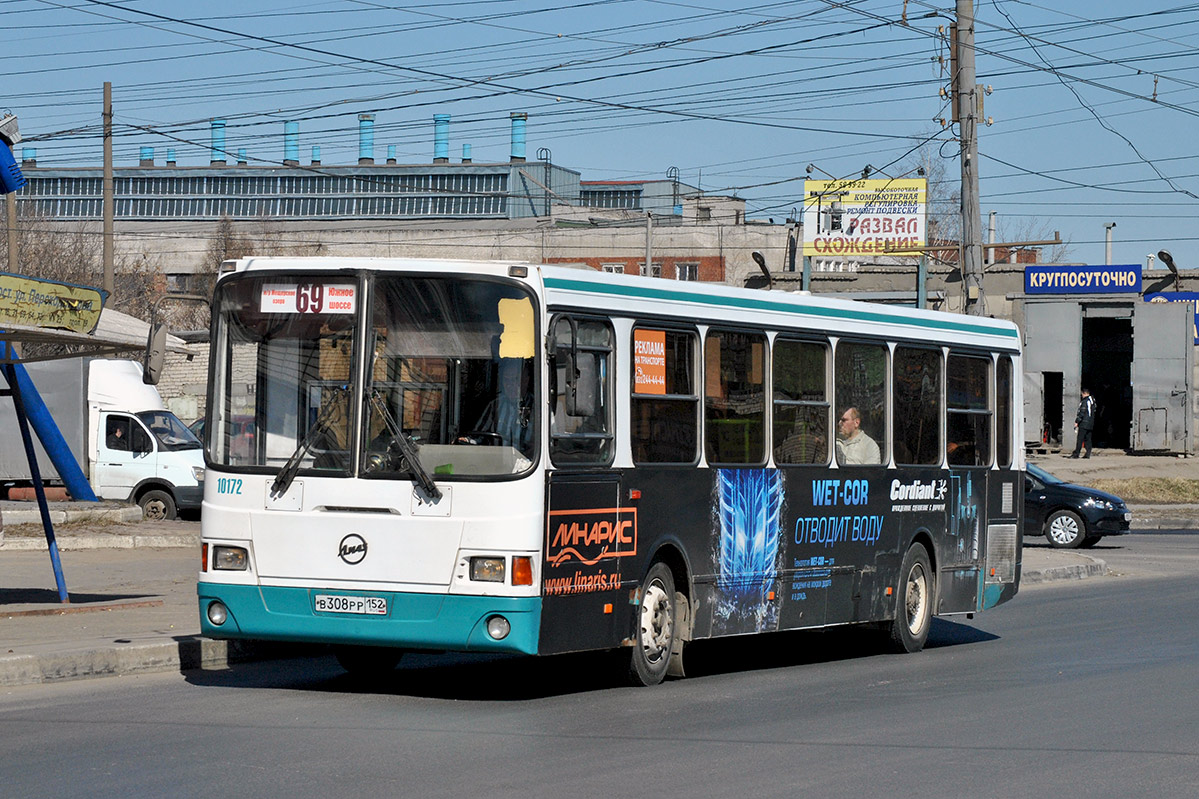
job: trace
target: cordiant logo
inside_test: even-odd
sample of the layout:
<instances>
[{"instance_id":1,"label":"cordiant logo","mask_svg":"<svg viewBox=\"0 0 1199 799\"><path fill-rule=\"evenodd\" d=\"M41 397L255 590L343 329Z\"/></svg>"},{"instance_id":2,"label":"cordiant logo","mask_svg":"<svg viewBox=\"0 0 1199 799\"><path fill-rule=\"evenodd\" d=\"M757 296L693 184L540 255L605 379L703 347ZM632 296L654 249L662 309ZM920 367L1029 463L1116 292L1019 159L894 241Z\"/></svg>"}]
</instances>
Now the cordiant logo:
<instances>
[{"instance_id":1,"label":"cordiant logo","mask_svg":"<svg viewBox=\"0 0 1199 799\"><path fill-rule=\"evenodd\" d=\"M365 557L367 553L367 543L362 537L356 534L348 534L341 541L338 548L338 557L346 563L350 565L355 565L361 562Z\"/></svg>"}]
</instances>

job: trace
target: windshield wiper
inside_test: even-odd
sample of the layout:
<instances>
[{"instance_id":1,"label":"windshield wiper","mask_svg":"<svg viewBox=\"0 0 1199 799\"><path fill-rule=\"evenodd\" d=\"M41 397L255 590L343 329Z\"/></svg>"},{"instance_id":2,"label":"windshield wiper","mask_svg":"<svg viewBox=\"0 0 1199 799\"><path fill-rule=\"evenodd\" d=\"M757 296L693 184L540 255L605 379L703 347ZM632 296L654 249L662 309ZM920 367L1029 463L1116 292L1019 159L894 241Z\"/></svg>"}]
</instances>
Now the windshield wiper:
<instances>
[{"instance_id":1,"label":"windshield wiper","mask_svg":"<svg viewBox=\"0 0 1199 799\"><path fill-rule=\"evenodd\" d=\"M393 442L398 448L409 473L415 478L426 495L435 501L439 501L443 494L429 473L420 462L416 446L399 426L387 405L377 391L372 390L370 398L371 407L382 419Z\"/></svg>"},{"instance_id":2,"label":"windshield wiper","mask_svg":"<svg viewBox=\"0 0 1199 799\"><path fill-rule=\"evenodd\" d=\"M282 496L289 488L299 470L303 458L317 438L328 427L339 408L337 400L348 393L347 388L332 388L327 390L332 396L324 403L318 416L305 435L298 444L296 449L278 473L270 488L270 495L272 499Z\"/></svg>"}]
</instances>

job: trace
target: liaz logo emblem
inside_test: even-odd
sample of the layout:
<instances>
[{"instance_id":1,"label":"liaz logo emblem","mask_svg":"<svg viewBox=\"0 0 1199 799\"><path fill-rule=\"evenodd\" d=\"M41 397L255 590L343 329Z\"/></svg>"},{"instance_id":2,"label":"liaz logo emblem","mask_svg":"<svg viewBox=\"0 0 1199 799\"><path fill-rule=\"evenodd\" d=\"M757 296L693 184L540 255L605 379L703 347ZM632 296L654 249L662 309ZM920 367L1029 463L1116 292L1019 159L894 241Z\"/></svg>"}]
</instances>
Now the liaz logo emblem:
<instances>
[{"instance_id":1,"label":"liaz logo emblem","mask_svg":"<svg viewBox=\"0 0 1199 799\"><path fill-rule=\"evenodd\" d=\"M592 566L602 560L636 555L637 549L637 531L636 508L623 508L563 510L550 512L548 521L546 559L552 567L572 561Z\"/></svg>"},{"instance_id":2,"label":"liaz logo emblem","mask_svg":"<svg viewBox=\"0 0 1199 799\"><path fill-rule=\"evenodd\" d=\"M350 565L355 565L361 562L366 556L368 547L366 541L360 536L356 534L349 534L344 537L339 544L338 555L344 562Z\"/></svg>"}]
</instances>

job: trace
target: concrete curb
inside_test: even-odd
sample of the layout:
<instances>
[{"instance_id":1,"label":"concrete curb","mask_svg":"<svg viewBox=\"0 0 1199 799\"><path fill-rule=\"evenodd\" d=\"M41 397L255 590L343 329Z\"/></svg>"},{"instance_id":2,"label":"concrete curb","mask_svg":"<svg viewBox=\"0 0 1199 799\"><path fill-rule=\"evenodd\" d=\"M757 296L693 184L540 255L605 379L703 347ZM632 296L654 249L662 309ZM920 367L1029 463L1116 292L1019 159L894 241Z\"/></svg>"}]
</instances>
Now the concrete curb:
<instances>
[{"instance_id":1,"label":"concrete curb","mask_svg":"<svg viewBox=\"0 0 1199 799\"><path fill-rule=\"evenodd\" d=\"M1085 559L1087 563L1053 566L1037 570L1024 570L1021 574L1021 583L1034 584L1058 580L1078 580L1093 577L1101 577L1107 574L1108 568L1105 561L1080 553L1075 552L1076 556Z\"/></svg>"},{"instance_id":2,"label":"concrete curb","mask_svg":"<svg viewBox=\"0 0 1199 799\"><path fill-rule=\"evenodd\" d=\"M8 687L71 680L161 672L185 672L200 669L222 670L235 663L296 657L306 653L295 646L267 642L211 640L197 636L181 636L148 643L133 643L58 653L19 655L0 655L0 686Z\"/></svg>"},{"instance_id":3,"label":"concrete curb","mask_svg":"<svg viewBox=\"0 0 1199 799\"><path fill-rule=\"evenodd\" d=\"M165 534L151 535L129 534L95 535L55 535L59 551L107 549L165 548L200 548L200 538L198 534ZM48 551L48 546L45 537L8 537L0 537L0 552L9 551Z\"/></svg>"}]
</instances>

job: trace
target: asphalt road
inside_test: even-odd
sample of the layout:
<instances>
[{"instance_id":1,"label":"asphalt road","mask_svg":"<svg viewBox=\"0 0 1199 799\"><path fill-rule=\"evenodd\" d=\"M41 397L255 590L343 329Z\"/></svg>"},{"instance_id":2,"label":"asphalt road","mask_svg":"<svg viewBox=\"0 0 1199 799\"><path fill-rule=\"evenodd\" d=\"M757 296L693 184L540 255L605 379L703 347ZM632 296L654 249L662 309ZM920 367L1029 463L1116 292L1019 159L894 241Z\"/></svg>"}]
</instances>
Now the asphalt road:
<instances>
[{"instance_id":1,"label":"asphalt road","mask_svg":"<svg viewBox=\"0 0 1199 799\"><path fill-rule=\"evenodd\" d=\"M328 658L240 666L227 671L148 675L14 688L0 693L0 795L7 797L399 797L731 797L1130 797L1193 797L1199 794L1199 630L1195 607L1199 535L1137 535L1103 544L1094 553L1112 563L1119 576L1032 586L1011 603L967 622L938 620L925 652L906 656L877 654L872 639L859 633L791 634L698 645L690 655L691 677L652 689L623 688L611 676L611 661L595 655L540 659L469 660L427 657L407 660L386 690L357 685Z\"/></svg>"}]
</instances>

